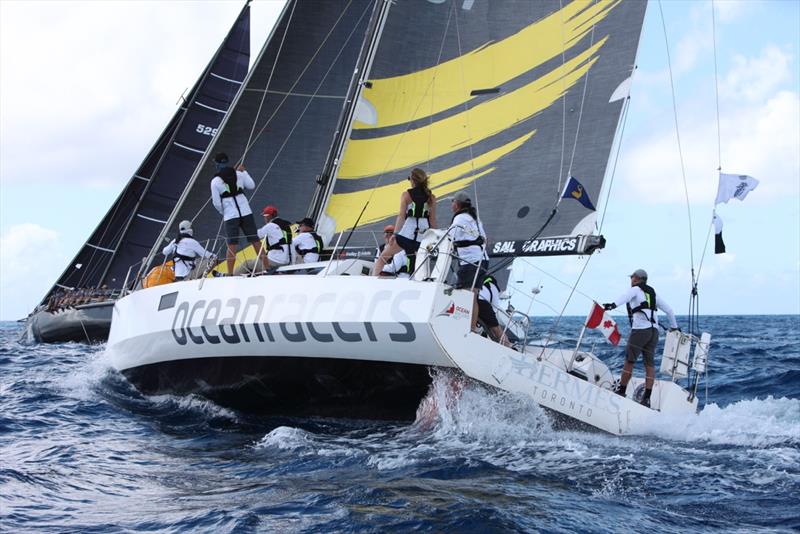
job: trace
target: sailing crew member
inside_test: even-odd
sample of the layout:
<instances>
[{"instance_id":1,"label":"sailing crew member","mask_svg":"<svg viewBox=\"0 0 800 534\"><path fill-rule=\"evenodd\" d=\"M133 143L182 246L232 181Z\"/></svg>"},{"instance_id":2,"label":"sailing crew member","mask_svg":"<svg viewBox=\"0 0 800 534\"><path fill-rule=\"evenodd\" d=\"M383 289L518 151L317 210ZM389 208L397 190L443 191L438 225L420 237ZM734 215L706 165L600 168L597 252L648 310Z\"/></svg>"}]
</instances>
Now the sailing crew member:
<instances>
[{"instance_id":1,"label":"sailing crew member","mask_svg":"<svg viewBox=\"0 0 800 534\"><path fill-rule=\"evenodd\" d=\"M294 263L314 263L319 261L323 246L322 238L314 231L315 223L313 219L307 217L297 222L298 226L298 235L293 239L291 248L293 253Z\"/></svg>"},{"instance_id":2,"label":"sailing crew member","mask_svg":"<svg viewBox=\"0 0 800 534\"><path fill-rule=\"evenodd\" d=\"M654 356L659 334L658 330L657 311L662 309L666 314L670 324L670 331L678 329L675 315L672 309L662 298L658 297L654 289L647 284L648 275L644 269L638 269L630 275L630 282L631 288L613 302L604 304L605 310L612 310L621 305L626 305L631 326L631 331L626 348L626 357L619 384L615 388L615 393L625 397L627 385L632 375L634 365L640 353L643 355L646 374L645 389L641 404L650 408L650 400L654 382L655 372Z\"/></svg>"},{"instance_id":3,"label":"sailing crew member","mask_svg":"<svg viewBox=\"0 0 800 534\"><path fill-rule=\"evenodd\" d=\"M174 265L175 281L180 281L185 279L195 267L197 258L213 258L216 256L211 252L207 251L198 241L193 238L193 230L190 221L184 220L179 225L179 232L177 237L170 242L167 246L163 248L162 253L165 257L173 259Z\"/></svg>"},{"instance_id":4,"label":"sailing crew member","mask_svg":"<svg viewBox=\"0 0 800 534\"><path fill-rule=\"evenodd\" d=\"M459 260L459 268L457 272L457 289L470 289L475 296L472 313L472 330L476 330L478 314L477 296L480 288L479 284L485 277L488 263L485 251L486 235L482 224L479 220L476 208L472 207L471 196L463 190L456 193L452 199L451 208L454 215L448 231Z\"/></svg>"},{"instance_id":5,"label":"sailing crew member","mask_svg":"<svg viewBox=\"0 0 800 534\"><path fill-rule=\"evenodd\" d=\"M378 273L378 276L387 277L410 278L410 260L404 250L400 249L397 253L392 256L391 261L385 262L382 268ZM394 234L395 227L391 225L384 226L384 243L379 246L377 250L376 259L380 258L386 248L392 241Z\"/></svg>"},{"instance_id":6,"label":"sailing crew member","mask_svg":"<svg viewBox=\"0 0 800 534\"><path fill-rule=\"evenodd\" d=\"M254 247L257 257L261 258L264 268L268 268L268 261L261 251L261 246L251 208L243 190L255 190L255 183L243 165L239 165L236 170L229 166L229 158L225 153L219 152L214 159L218 171L211 182L211 190L212 202L216 210L223 216L227 245L227 275L233 275L240 230L250 244Z\"/></svg>"},{"instance_id":7,"label":"sailing crew member","mask_svg":"<svg viewBox=\"0 0 800 534\"><path fill-rule=\"evenodd\" d=\"M483 280L478 296L478 315L480 320L489 330L494 340L505 346L511 346L502 329L500 328L498 319L494 310L500 306L500 290L495 278L490 275L486 275Z\"/></svg>"},{"instance_id":8,"label":"sailing crew member","mask_svg":"<svg viewBox=\"0 0 800 534\"><path fill-rule=\"evenodd\" d=\"M290 264L290 247L292 243L292 232L290 223L283 219L277 217L278 211L275 206L269 205L262 210L265 225L258 230L258 238L265 240L265 245L268 251L268 265L274 267L284 266Z\"/></svg>"},{"instance_id":9,"label":"sailing crew member","mask_svg":"<svg viewBox=\"0 0 800 534\"><path fill-rule=\"evenodd\" d=\"M391 261L394 255L400 250L404 250L410 261L411 270L413 270L416 255L423 234L430 228L436 228L436 198L430 190L428 184L429 178L425 171L419 168L414 168L407 178L412 187L401 194L400 208L393 228L401 228L394 234L393 238L376 261L374 275L379 276L385 264Z\"/></svg>"}]
</instances>

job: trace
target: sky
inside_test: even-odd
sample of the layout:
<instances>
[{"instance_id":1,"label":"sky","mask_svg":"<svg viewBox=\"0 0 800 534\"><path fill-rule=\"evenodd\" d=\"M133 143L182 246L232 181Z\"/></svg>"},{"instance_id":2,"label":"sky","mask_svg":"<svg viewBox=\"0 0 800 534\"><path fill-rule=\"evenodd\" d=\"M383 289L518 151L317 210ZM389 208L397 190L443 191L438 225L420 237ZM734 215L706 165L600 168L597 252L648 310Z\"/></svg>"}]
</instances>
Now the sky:
<instances>
[{"instance_id":1,"label":"sky","mask_svg":"<svg viewBox=\"0 0 800 534\"><path fill-rule=\"evenodd\" d=\"M680 315L688 311L692 264L699 275L700 312L704 314L800 314L800 1L715 0L720 135L718 144L711 3L704 0L665 0L662 4L670 57L669 63L658 2L649 3L631 93L631 102L616 171L595 205L603 206L610 190L602 231L608 241L606 249L588 258L528 258L516 262L510 283L514 306L533 315L586 314L593 299L603 303L614 299L629 286L628 274L640 267L650 272L649 281ZM103 216L176 109L180 95L192 85L233 23L243 3L238 1L126 1L104 2L0 0L0 321L24 317L51 286ZM717 185L717 167L726 172L755 176L761 185L744 200L719 206L728 254L713 255L713 235L703 256ZM255 0L252 4L252 57L260 49L284 3L280 0ZM670 64L674 81L678 125L689 199L687 208L678 149L669 72ZM532 302L532 287L541 288Z\"/></svg>"}]
</instances>

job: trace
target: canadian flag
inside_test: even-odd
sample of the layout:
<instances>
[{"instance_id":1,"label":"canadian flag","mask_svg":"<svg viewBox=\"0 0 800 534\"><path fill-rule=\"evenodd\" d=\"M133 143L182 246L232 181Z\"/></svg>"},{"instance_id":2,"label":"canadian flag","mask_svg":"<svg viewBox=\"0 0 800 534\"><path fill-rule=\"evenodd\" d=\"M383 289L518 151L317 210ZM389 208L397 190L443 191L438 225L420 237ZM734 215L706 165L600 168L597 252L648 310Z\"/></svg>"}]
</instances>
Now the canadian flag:
<instances>
[{"instance_id":1,"label":"canadian flag","mask_svg":"<svg viewBox=\"0 0 800 534\"><path fill-rule=\"evenodd\" d=\"M619 344L621 337L616 322L607 314L602 306L596 302L593 302L593 306L588 316L585 324L587 328L594 329L599 328L610 343L616 346Z\"/></svg>"}]
</instances>

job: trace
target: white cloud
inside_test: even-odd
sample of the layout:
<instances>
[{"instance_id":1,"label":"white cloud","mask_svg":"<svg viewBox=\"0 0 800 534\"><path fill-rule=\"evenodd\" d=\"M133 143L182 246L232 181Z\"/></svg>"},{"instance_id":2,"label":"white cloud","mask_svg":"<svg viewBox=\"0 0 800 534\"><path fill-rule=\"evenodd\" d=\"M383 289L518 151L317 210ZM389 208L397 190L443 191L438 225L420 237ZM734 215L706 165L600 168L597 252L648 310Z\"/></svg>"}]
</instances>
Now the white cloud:
<instances>
[{"instance_id":1,"label":"white cloud","mask_svg":"<svg viewBox=\"0 0 800 534\"><path fill-rule=\"evenodd\" d=\"M720 93L721 97L733 100L738 99L745 99L751 101L761 100L775 91L775 89L790 78L790 67L792 60L792 55L775 45L769 45L761 51L760 56L748 58L742 55L733 56L733 66L720 85Z\"/></svg>"},{"instance_id":2,"label":"white cloud","mask_svg":"<svg viewBox=\"0 0 800 534\"><path fill-rule=\"evenodd\" d=\"M719 21L725 23L729 23L742 18L750 9L754 3L750 0L718 0L713 4Z\"/></svg>"},{"instance_id":3,"label":"white cloud","mask_svg":"<svg viewBox=\"0 0 800 534\"><path fill-rule=\"evenodd\" d=\"M67 258L61 246L58 232L32 223L24 223L10 227L0 238L0 316L4 320L17 319L28 314L43 296L62 271Z\"/></svg>"},{"instance_id":4,"label":"white cloud","mask_svg":"<svg viewBox=\"0 0 800 534\"><path fill-rule=\"evenodd\" d=\"M241 8L241 2L31 1L1 0L0 5L0 121L0 176L5 183L69 181L75 184L119 188L127 181L178 107L176 102L185 89L191 87L214 53ZM281 8L281 2L261 2L250 9L254 37L267 36L263 18L272 22ZM251 51L251 59L257 54L261 44L257 39Z\"/></svg>"},{"instance_id":5,"label":"white cloud","mask_svg":"<svg viewBox=\"0 0 800 534\"><path fill-rule=\"evenodd\" d=\"M771 96L756 100L727 100L722 104L721 131L723 171L753 175L761 181L759 188L748 198L748 203L767 202L777 197L800 194L800 95L796 92L775 89L773 83ZM656 116L648 126L649 135L627 140L619 172L625 187L616 193L650 204L680 204L685 202L678 148L671 112L665 105L662 116ZM694 202L710 204L717 189L717 130L713 101L697 99L682 107L679 102L679 126L690 200ZM769 57L780 58L768 52Z\"/></svg>"}]
</instances>

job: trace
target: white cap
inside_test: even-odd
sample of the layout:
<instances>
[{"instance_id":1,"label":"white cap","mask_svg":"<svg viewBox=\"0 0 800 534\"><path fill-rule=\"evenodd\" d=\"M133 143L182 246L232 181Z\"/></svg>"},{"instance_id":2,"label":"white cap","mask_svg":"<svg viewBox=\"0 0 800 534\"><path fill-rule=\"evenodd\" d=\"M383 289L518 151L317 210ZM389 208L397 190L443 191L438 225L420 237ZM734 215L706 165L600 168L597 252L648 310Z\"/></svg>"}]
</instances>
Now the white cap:
<instances>
[{"instance_id":1,"label":"white cap","mask_svg":"<svg viewBox=\"0 0 800 534\"><path fill-rule=\"evenodd\" d=\"M193 231L191 221L187 220L185 220L180 222L179 227L179 233L184 234L193 235Z\"/></svg>"}]
</instances>

